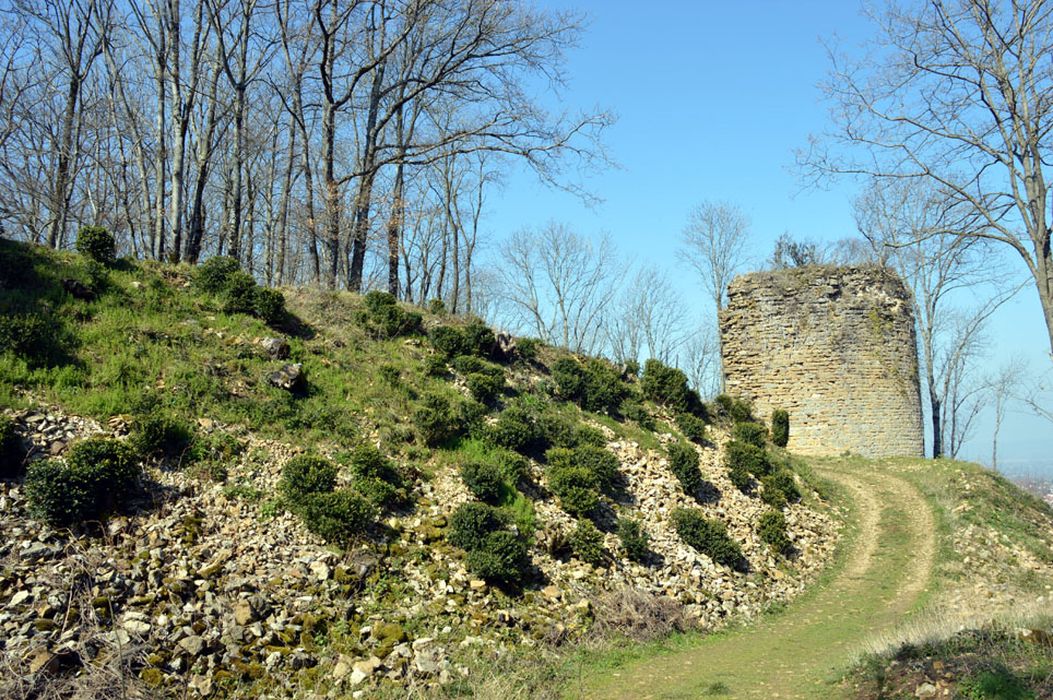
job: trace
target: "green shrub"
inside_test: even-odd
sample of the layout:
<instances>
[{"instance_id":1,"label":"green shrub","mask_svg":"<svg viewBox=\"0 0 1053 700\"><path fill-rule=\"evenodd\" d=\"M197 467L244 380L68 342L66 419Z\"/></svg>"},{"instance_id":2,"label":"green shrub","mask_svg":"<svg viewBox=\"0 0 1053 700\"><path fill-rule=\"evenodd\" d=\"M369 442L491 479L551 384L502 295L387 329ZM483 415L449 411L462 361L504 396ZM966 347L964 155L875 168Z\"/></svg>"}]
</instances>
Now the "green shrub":
<instances>
[{"instance_id":1,"label":"green shrub","mask_svg":"<svg viewBox=\"0 0 1053 700\"><path fill-rule=\"evenodd\" d=\"M113 266L116 261L116 246L114 237L106 228L97 226L81 226L78 232L75 247L78 252L94 261L106 266Z\"/></svg>"},{"instance_id":2,"label":"green shrub","mask_svg":"<svg viewBox=\"0 0 1053 700\"><path fill-rule=\"evenodd\" d=\"M769 510L762 514L758 522L758 532L760 539L771 547L775 552L785 555L791 553L793 546L787 534L787 524L784 514L778 510Z\"/></svg>"},{"instance_id":3,"label":"green shrub","mask_svg":"<svg viewBox=\"0 0 1053 700\"><path fill-rule=\"evenodd\" d=\"M508 530L499 530L489 534L473 548L467 550L466 564L469 571L486 580L494 583L518 586L524 577L529 564L527 543L521 537Z\"/></svg>"},{"instance_id":4,"label":"green shrub","mask_svg":"<svg viewBox=\"0 0 1053 700\"><path fill-rule=\"evenodd\" d=\"M413 420L418 432L426 445L433 447L441 445L447 442L457 435L459 431L458 420L450 401L445 395L436 394L426 394L422 397L420 405L414 411Z\"/></svg>"},{"instance_id":5,"label":"green shrub","mask_svg":"<svg viewBox=\"0 0 1053 700\"><path fill-rule=\"evenodd\" d=\"M754 480L751 474L746 470L740 467L733 467L728 469L728 476L732 484L740 491L744 493L749 493L753 490Z\"/></svg>"},{"instance_id":6,"label":"green shrub","mask_svg":"<svg viewBox=\"0 0 1053 700\"><path fill-rule=\"evenodd\" d=\"M223 311L230 314L255 315L257 292L258 288L255 280L251 274L240 270L236 270L226 279L226 285L222 292L223 302Z\"/></svg>"},{"instance_id":7,"label":"green shrub","mask_svg":"<svg viewBox=\"0 0 1053 700\"><path fill-rule=\"evenodd\" d=\"M640 428L653 432L657 429L657 424L654 418L640 402L628 401L622 405L622 414L625 419L635 421Z\"/></svg>"},{"instance_id":8,"label":"green shrub","mask_svg":"<svg viewBox=\"0 0 1053 700\"><path fill-rule=\"evenodd\" d=\"M530 467L529 461L518 453L506 450L499 450L495 458L495 463L503 476L509 484L515 485L527 477L529 473Z\"/></svg>"},{"instance_id":9,"label":"green shrub","mask_svg":"<svg viewBox=\"0 0 1053 700\"><path fill-rule=\"evenodd\" d=\"M468 323L460 327L449 325L436 326L429 334L429 338L434 348L448 358L464 355L468 355L486 358L492 357L496 341L493 331L478 319L471 319Z\"/></svg>"},{"instance_id":10,"label":"green shrub","mask_svg":"<svg viewBox=\"0 0 1053 700\"><path fill-rule=\"evenodd\" d=\"M469 491L477 498L487 503L496 504L502 500L508 491L508 487L505 482L503 474L498 466L484 462L467 462L461 466L460 473L462 479Z\"/></svg>"},{"instance_id":11,"label":"green shrub","mask_svg":"<svg viewBox=\"0 0 1053 700\"><path fill-rule=\"evenodd\" d=\"M527 453L543 448L546 442L545 437L538 424L536 413L521 404L513 404L499 414L495 423L489 427L488 437L495 444L522 453Z\"/></svg>"},{"instance_id":12,"label":"green shrub","mask_svg":"<svg viewBox=\"0 0 1053 700\"><path fill-rule=\"evenodd\" d=\"M643 562L647 557L649 550L649 536L643 529L639 521L622 517L618 521L617 534L627 557L632 561Z\"/></svg>"},{"instance_id":13,"label":"green shrub","mask_svg":"<svg viewBox=\"0 0 1053 700\"><path fill-rule=\"evenodd\" d=\"M733 422L746 422L753 420L751 404L746 400L732 397L726 394L720 394L714 400L720 416L729 419Z\"/></svg>"},{"instance_id":14,"label":"green shrub","mask_svg":"<svg viewBox=\"0 0 1053 700\"><path fill-rule=\"evenodd\" d=\"M575 466L587 469L594 477L598 488L609 491L616 485L619 475L619 463L616 456L604 448L591 445L580 445L573 448L551 448L546 453L546 460L551 467L562 468Z\"/></svg>"},{"instance_id":15,"label":"green shrub","mask_svg":"<svg viewBox=\"0 0 1053 700\"><path fill-rule=\"evenodd\" d=\"M138 417L134 420L129 437L129 445L140 455L146 457L180 459L190 450L194 443L194 430L189 424L172 416L157 412Z\"/></svg>"},{"instance_id":16,"label":"green shrub","mask_svg":"<svg viewBox=\"0 0 1053 700\"><path fill-rule=\"evenodd\" d=\"M364 296L365 312L361 319L363 324L372 335L377 338L391 338L420 333L423 321L422 316L416 312L407 312L398 306L396 297L390 293L378 290L372 290Z\"/></svg>"},{"instance_id":17,"label":"green shrub","mask_svg":"<svg viewBox=\"0 0 1053 700\"><path fill-rule=\"evenodd\" d=\"M372 315L376 315L383 312L386 309L397 305L397 301L396 297L388 292L379 290L371 290L364 296L363 301L368 312Z\"/></svg>"},{"instance_id":18,"label":"green shrub","mask_svg":"<svg viewBox=\"0 0 1053 700\"><path fill-rule=\"evenodd\" d=\"M363 534L376 519L377 513L375 506L362 496L348 489L339 489L334 491L314 492L304 495L297 509L300 516L309 531L320 536L329 543L346 544Z\"/></svg>"},{"instance_id":19,"label":"green shrub","mask_svg":"<svg viewBox=\"0 0 1053 700\"><path fill-rule=\"evenodd\" d=\"M428 335L430 341L433 347L446 358L452 358L461 355L468 354L465 340L463 335L457 327L446 325L440 325L431 330Z\"/></svg>"},{"instance_id":20,"label":"green shrub","mask_svg":"<svg viewBox=\"0 0 1053 700\"><path fill-rule=\"evenodd\" d=\"M252 303L252 315L262 320L269 325L273 325L283 320L286 315L285 300L283 295L279 290L257 286Z\"/></svg>"},{"instance_id":21,"label":"green shrub","mask_svg":"<svg viewBox=\"0 0 1053 700\"><path fill-rule=\"evenodd\" d=\"M732 438L739 441L762 449L765 447L767 438L767 429L761 424L753 422L737 422L733 425L732 432Z\"/></svg>"},{"instance_id":22,"label":"green shrub","mask_svg":"<svg viewBox=\"0 0 1053 700\"><path fill-rule=\"evenodd\" d=\"M509 524L508 519L503 513L493 506L479 502L467 502L457 508L451 517L446 539L453 545L465 550L469 550L478 545L490 533L506 528Z\"/></svg>"},{"instance_id":23,"label":"green shrub","mask_svg":"<svg viewBox=\"0 0 1053 700\"><path fill-rule=\"evenodd\" d=\"M586 410L612 414L617 413L628 391L618 372L606 362L593 358L580 362L568 356L556 361L550 370L560 396L576 403Z\"/></svg>"},{"instance_id":24,"label":"green shrub","mask_svg":"<svg viewBox=\"0 0 1053 700\"><path fill-rule=\"evenodd\" d=\"M580 517L587 516L593 512L599 504L598 483L595 475L586 467L574 465L550 465L546 472L549 489L556 495L562 508L570 514Z\"/></svg>"},{"instance_id":25,"label":"green shrub","mask_svg":"<svg viewBox=\"0 0 1053 700\"><path fill-rule=\"evenodd\" d=\"M772 412L771 421L771 433L772 441L776 446L784 448L787 446L789 437L789 416L788 412L782 409L776 409Z\"/></svg>"},{"instance_id":26,"label":"green shrub","mask_svg":"<svg viewBox=\"0 0 1053 700\"><path fill-rule=\"evenodd\" d=\"M542 342L535 338L519 338L516 342L516 351L520 359L529 362L535 361L537 359Z\"/></svg>"},{"instance_id":27,"label":"green shrub","mask_svg":"<svg viewBox=\"0 0 1053 700\"><path fill-rule=\"evenodd\" d=\"M772 464L766 451L758 446L737 440L729 440L725 446L725 464L729 471L733 469L744 470L760 478L772 472Z\"/></svg>"},{"instance_id":28,"label":"green shrub","mask_svg":"<svg viewBox=\"0 0 1053 700\"><path fill-rule=\"evenodd\" d=\"M410 498L402 475L388 459L376 448L370 445L361 445L352 452L350 460L350 468L356 488L377 506L394 507L405 504Z\"/></svg>"},{"instance_id":29,"label":"green shrub","mask_svg":"<svg viewBox=\"0 0 1053 700\"><path fill-rule=\"evenodd\" d=\"M11 419L0 414L0 478L11 478L20 475L23 470L23 464L25 456L20 439L16 433Z\"/></svg>"},{"instance_id":30,"label":"green shrub","mask_svg":"<svg viewBox=\"0 0 1053 700\"><path fill-rule=\"evenodd\" d=\"M568 542L574 557L582 561L597 567L604 566L607 560L607 553L604 547L604 541L602 533L598 530L592 522L583 519L578 521L576 528L568 537Z\"/></svg>"},{"instance_id":31,"label":"green shrub","mask_svg":"<svg viewBox=\"0 0 1053 700\"><path fill-rule=\"evenodd\" d=\"M444 301L438 298L434 298L428 301L427 306L428 312L437 316L445 316L448 312Z\"/></svg>"},{"instance_id":32,"label":"green shrub","mask_svg":"<svg viewBox=\"0 0 1053 700\"><path fill-rule=\"evenodd\" d=\"M212 294L218 294L227 290L235 276L240 270L239 262L232 257L218 256L210 259L199 265L195 271L193 278L193 284L201 291Z\"/></svg>"},{"instance_id":33,"label":"green shrub","mask_svg":"<svg viewBox=\"0 0 1053 700\"><path fill-rule=\"evenodd\" d=\"M761 495L762 500L775 508L780 508L789 503L794 503L800 501L801 495L792 473L786 469L781 468L775 470L769 475L763 477L760 481L763 488Z\"/></svg>"},{"instance_id":34,"label":"green shrub","mask_svg":"<svg viewBox=\"0 0 1053 700\"><path fill-rule=\"evenodd\" d=\"M484 373L472 373L465 376L465 383L471 394L474 399L486 405L493 404L503 391L505 385L504 376L497 377L492 374Z\"/></svg>"},{"instance_id":35,"label":"green shrub","mask_svg":"<svg viewBox=\"0 0 1053 700\"><path fill-rule=\"evenodd\" d=\"M447 376L448 372L447 360L443 356L435 355L428 355L424 361L424 374L430 377L443 378Z\"/></svg>"},{"instance_id":36,"label":"green shrub","mask_svg":"<svg viewBox=\"0 0 1053 700\"><path fill-rule=\"evenodd\" d=\"M686 375L680 370L666 365L655 359L650 359L645 362L641 385L644 397L678 412L692 413L704 418L704 409L697 392L689 387Z\"/></svg>"},{"instance_id":37,"label":"green shrub","mask_svg":"<svg viewBox=\"0 0 1053 700\"><path fill-rule=\"evenodd\" d=\"M383 364L378 367L378 375L383 382L393 387L397 387L400 385L401 371L397 366L389 364Z\"/></svg>"},{"instance_id":38,"label":"green shrub","mask_svg":"<svg viewBox=\"0 0 1053 700\"><path fill-rule=\"evenodd\" d=\"M676 419L677 426L683 435L689 440L698 444L703 444L706 440L706 424L704 420L690 413L678 413Z\"/></svg>"},{"instance_id":39,"label":"green shrub","mask_svg":"<svg viewBox=\"0 0 1053 700\"><path fill-rule=\"evenodd\" d=\"M725 565L734 570L743 571L747 568L748 564L739 546L728 534L724 523L715 519L706 519L701 510L680 508L673 511L672 516L674 527L682 540L690 546L719 564Z\"/></svg>"},{"instance_id":40,"label":"green shrub","mask_svg":"<svg viewBox=\"0 0 1053 700\"><path fill-rule=\"evenodd\" d=\"M292 457L283 468L282 475L278 486L279 490L289 503L295 506L303 502L309 494L325 493L333 491L336 481L337 467L324 458L316 455L303 454Z\"/></svg>"},{"instance_id":41,"label":"green shrub","mask_svg":"<svg viewBox=\"0 0 1053 700\"><path fill-rule=\"evenodd\" d=\"M35 516L54 526L67 526L80 522L102 518L125 506L138 484L142 471L130 449L119 441L108 438L89 438L70 446L65 464L52 460L33 463L28 467L24 487L30 511Z\"/></svg>"},{"instance_id":42,"label":"green shrub","mask_svg":"<svg viewBox=\"0 0 1053 700\"><path fill-rule=\"evenodd\" d=\"M699 456L695 449L690 445L679 442L671 445L668 450L668 457L670 469L680 482L686 494L693 497L697 496L705 485L699 466Z\"/></svg>"}]
</instances>

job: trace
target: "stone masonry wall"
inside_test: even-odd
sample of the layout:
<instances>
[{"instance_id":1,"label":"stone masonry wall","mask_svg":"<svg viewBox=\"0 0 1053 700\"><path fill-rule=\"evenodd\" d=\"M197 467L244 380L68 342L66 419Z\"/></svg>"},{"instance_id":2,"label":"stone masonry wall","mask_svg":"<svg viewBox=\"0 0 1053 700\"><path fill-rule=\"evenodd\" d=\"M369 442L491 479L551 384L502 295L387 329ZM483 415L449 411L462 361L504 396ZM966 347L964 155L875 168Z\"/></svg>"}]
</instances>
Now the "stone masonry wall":
<instances>
[{"instance_id":1,"label":"stone masonry wall","mask_svg":"<svg viewBox=\"0 0 1053 700\"><path fill-rule=\"evenodd\" d=\"M923 456L923 431L913 313L908 292L898 276L876 267L807 267L742 275L729 284L729 303L719 319L727 393L751 399L757 416L767 421L773 409L783 408L790 413L790 451L807 455L837 455L846 451L870 457L899 456Z\"/></svg>"}]
</instances>

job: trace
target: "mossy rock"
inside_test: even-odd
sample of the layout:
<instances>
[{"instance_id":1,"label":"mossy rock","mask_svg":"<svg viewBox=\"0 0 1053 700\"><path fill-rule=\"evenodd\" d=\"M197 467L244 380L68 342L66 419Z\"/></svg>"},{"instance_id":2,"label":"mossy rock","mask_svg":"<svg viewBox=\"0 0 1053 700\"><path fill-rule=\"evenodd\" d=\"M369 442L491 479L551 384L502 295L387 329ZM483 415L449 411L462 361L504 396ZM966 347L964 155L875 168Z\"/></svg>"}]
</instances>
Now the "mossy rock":
<instances>
[{"instance_id":1,"label":"mossy rock","mask_svg":"<svg viewBox=\"0 0 1053 700\"><path fill-rule=\"evenodd\" d=\"M152 688L160 688L164 682L164 675L162 671L157 668L152 667L148 667L141 670L138 677L148 686Z\"/></svg>"}]
</instances>

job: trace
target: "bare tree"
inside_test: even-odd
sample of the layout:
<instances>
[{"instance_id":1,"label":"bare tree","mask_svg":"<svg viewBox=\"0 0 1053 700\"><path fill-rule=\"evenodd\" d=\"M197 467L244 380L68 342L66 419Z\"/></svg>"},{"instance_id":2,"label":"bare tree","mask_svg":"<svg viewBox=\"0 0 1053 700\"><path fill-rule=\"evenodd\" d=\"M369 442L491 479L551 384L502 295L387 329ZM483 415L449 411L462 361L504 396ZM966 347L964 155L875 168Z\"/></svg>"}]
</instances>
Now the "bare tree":
<instances>
[{"instance_id":1,"label":"bare tree","mask_svg":"<svg viewBox=\"0 0 1053 700\"><path fill-rule=\"evenodd\" d=\"M604 316L616 294L620 268L613 245L605 235L594 242L575 233L562 224L550 223L538 231L521 230L506 241L501 250L502 263L501 274L505 299L519 328L548 342L578 352L594 354L600 347Z\"/></svg>"},{"instance_id":2,"label":"bare tree","mask_svg":"<svg viewBox=\"0 0 1053 700\"><path fill-rule=\"evenodd\" d=\"M1026 372L1026 364L1019 358L1011 358L1000 366L996 373L988 379L987 383L993 401L994 423L992 434L992 446L991 469L998 470L998 442L1000 432L1008 405L1017 392Z\"/></svg>"},{"instance_id":3,"label":"bare tree","mask_svg":"<svg viewBox=\"0 0 1053 700\"><path fill-rule=\"evenodd\" d=\"M608 316L606 331L608 348L616 360L623 361L655 358L671 364L688 338L687 311L678 292L669 284L667 275L651 265L639 268L621 295L615 311Z\"/></svg>"},{"instance_id":4,"label":"bare tree","mask_svg":"<svg viewBox=\"0 0 1053 700\"><path fill-rule=\"evenodd\" d=\"M948 234L994 241L1012 248L1026 264L1038 294L1053 349L1053 254L1050 243L1050 196L1046 169L1052 157L1049 135L1053 125L1053 61L1053 5L1042 0L932 0L907 6L892 4L883 14L873 16L880 33L868 54L854 61L832 52L833 70L824 90L833 103L834 132L812 141L811 148L797 157L810 176L865 175L888 179L916 179L928 181L984 224Z\"/></svg>"},{"instance_id":5,"label":"bare tree","mask_svg":"<svg viewBox=\"0 0 1053 700\"><path fill-rule=\"evenodd\" d=\"M1020 289L996 262L985 239L943 233L950 230L966 230L976 222L964 208L950 204L942 192L922 182L883 181L877 178L853 203L857 227L887 265L894 269L911 289L921 365L927 391L934 458L957 453L973 417L955 414L964 407L968 413L979 407L973 400L981 384L975 377L975 362L982 350L984 328L991 315ZM955 303L972 297L972 291L982 284L994 289L992 295L976 305L963 307Z\"/></svg>"},{"instance_id":6,"label":"bare tree","mask_svg":"<svg viewBox=\"0 0 1053 700\"><path fill-rule=\"evenodd\" d=\"M720 374L720 348L718 335L711 325L704 324L689 337L678 352L676 365L685 371L692 386L704 397L713 397L722 390L722 378Z\"/></svg>"}]
</instances>

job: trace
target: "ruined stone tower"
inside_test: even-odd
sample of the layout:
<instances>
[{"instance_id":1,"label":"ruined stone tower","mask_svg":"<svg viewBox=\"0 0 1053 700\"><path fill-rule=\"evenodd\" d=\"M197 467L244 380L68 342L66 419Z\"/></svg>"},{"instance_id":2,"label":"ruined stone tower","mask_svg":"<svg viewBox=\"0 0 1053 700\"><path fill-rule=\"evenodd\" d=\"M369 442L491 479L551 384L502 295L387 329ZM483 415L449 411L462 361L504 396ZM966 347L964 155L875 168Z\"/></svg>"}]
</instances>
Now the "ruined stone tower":
<instances>
[{"instance_id":1,"label":"ruined stone tower","mask_svg":"<svg viewBox=\"0 0 1053 700\"><path fill-rule=\"evenodd\" d=\"M909 294L902 281L889 271L874 267L805 267L739 276L728 285L729 302L719 319L727 393L752 399L757 416L767 420L778 407L790 412L790 451L808 455L837 455L846 451L870 457L897 456L923 456L924 447L914 323Z\"/></svg>"}]
</instances>

